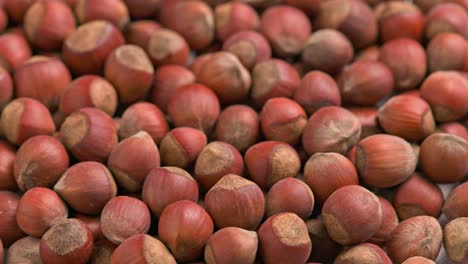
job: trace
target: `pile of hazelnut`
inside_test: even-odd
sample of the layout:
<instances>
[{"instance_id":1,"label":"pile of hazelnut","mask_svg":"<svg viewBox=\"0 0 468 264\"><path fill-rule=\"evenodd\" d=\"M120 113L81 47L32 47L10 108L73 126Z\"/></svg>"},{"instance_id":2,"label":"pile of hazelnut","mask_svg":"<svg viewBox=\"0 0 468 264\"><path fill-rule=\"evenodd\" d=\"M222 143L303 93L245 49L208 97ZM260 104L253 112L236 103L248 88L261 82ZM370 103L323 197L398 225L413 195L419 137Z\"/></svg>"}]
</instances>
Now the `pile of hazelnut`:
<instances>
[{"instance_id":1,"label":"pile of hazelnut","mask_svg":"<svg viewBox=\"0 0 468 264\"><path fill-rule=\"evenodd\" d=\"M178 263L205 264L431 264L468 263L468 0L237 0L0 0L0 263L11 264L173 264Z\"/></svg>"}]
</instances>

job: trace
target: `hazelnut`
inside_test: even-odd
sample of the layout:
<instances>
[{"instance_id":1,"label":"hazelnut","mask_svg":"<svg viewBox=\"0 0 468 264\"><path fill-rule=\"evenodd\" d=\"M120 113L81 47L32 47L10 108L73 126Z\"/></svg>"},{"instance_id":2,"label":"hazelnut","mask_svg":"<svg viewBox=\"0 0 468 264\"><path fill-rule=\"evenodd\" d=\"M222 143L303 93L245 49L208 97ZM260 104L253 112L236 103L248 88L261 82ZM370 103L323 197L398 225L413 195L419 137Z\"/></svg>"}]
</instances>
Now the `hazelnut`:
<instances>
[{"instance_id":1,"label":"hazelnut","mask_svg":"<svg viewBox=\"0 0 468 264\"><path fill-rule=\"evenodd\" d=\"M267 140L285 142L292 145L295 145L300 142L303 130L307 122L307 115L301 106L293 100L286 98L271 98L263 106L260 116L262 131Z\"/></svg>"},{"instance_id":2,"label":"hazelnut","mask_svg":"<svg viewBox=\"0 0 468 264\"><path fill-rule=\"evenodd\" d=\"M14 71L15 89L17 97L28 97L36 99L51 109L55 109L58 105L60 97L63 92L71 81L70 73L64 64L60 60L48 58L40 56L34 56L19 67Z\"/></svg>"},{"instance_id":3,"label":"hazelnut","mask_svg":"<svg viewBox=\"0 0 468 264\"><path fill-rule=\"evenodd\" d=\"M33 237L29 236L18 240L13 244L9 248L7 252L6 257L8 261L7 263L11 264L30 263L42 263L40 256L39 250L40 244L40 239Z\"/></svg>"},{"instance_id":4,"label":"hazelnut","mask_svg":"<svg viewBox=\"0 0 468 264\"><path fill-rule=\"evenodd\" d=\"M419 159L422 171L432 180L439 183L452 183L463 180L468 174L468 142L462 138L454 135L439 133L434 133L422 142Z\"/></svg>"},{"instance_id":5,"label":"hazelnut","mask_svg":"<svg viewBox=\"0 0 468 264\"><path fill-rule=\"evenodd\" d=\"M232 105L225 108L221 113L218 119L215 133L216 135L216 139L230 144L235 147L238 151L243 152L258 141L259 133L259 117L257 112L248 106L244 105Z\"/></svg>"},{"instance_id":6,"label":"hazelnut","mask_svg":"<svg viewBox=\"0 0 468 264\"><path fill-rule=\"evenodd\" d=\"M323 206L322 211L322 217L331 238L338 243L345 246L354 244L366 241L379 231L382 221L382 214L381 205L378 197L369 191L362 187L357 185L351 185L340 188L327 198Z\"/></svg>"},{"instance_id":7,"label":"hazelnut","mask_svg":"<svg viewBox=\"0 0 468 264\"><path fill-rule=\"evenodd\" d=\"M106 79L110 81L115 87L119 95L119 100L124 104L128 104L144 98L151 88L153 80L154 69L150 60L143 49L135 45L124 45L115 49L107 58L105 66L105 73Z\"/></svg>"},{"instance_id":8,"label":"hazelnut","mask_svg":"<svg viewBox=\"0 0 468 264\"><path fill-rule=\"evenodd\" d=\"M65 204L55 192L49 189L41 187L36 187L27 191L20 199L16 212L16 221L23 232L31 236L40 237L44 235L52 226L68 218L68 210Z\"/></svg>"},{"instance_id":9,"label":"hazelnut","mask_svg":"<svg viewBox=\"0 0 468 264\"><path fill-rule=\"evenodd\" d=\"M462 183L456 187L450 192L445 201L442 210L446 217L451 220L462 217L468 217L468 200L466 194L468 190L468 183Z\"/></svg>"},{"instance_id":10,"label":"hazelnut","mask_svg":"<svg viewBox=\"0 0 468 264\"><path fill-rule=\"evenodd\" d=\"M439 253L442 243L442 229L437 219L429 216L417 216L408 219L400 223L393 232L390 239L386 245L388 254L396 263L401 263L411 257L418 256L424 257L433 260L435 260Z\"/></svg>"},{"instance_id":11,"label":"hazelnut","mask_svg":"<svg viewBox=\"0 0 468 264\"><path fill-rule=\"evenodd\" d=\"M65 148L59 140L51 136L36 136L29 139L20 146L16 155L13 168L14 175L19 188L23 191L29 190L34 187L51 187L58 181L61 176L69 166L69 157Z\"/></svg>"},{"instance_id":12,"label":"hazelnut","mask_svg":"<svg viewBox=\"0 0 468 264\"><path fill-rule=\"evenodd\" d=\"M125 27L128 23L130 19L128 10L126 4L121 0L107 0L98 2L94 0L77 0L75 7L75 12L77 17L80 24L96 20L104 20L108 21L112 23L117 27L121 29Z\"/></svg>"},{"instance_id":13,"label":"hazelnut","mask_svg":"<svg viewBox=\"0 0 468 264\"><path fill-rule=\"evenodd\" d=\"M154 21L150 20L138 20L140 21L135 21L129 24L126 28L124 32L125 38L127 43L130 44L136 45L144 49L147 49L149 41L152 35L161 28L160 24ZM134 0L125 0L128 1L136 1ZM140 1L142 0L135 0ZM159 1L161 0L154 0Z\"/></svg>"},{"instance_id":14,"label":"hazelnut","mask_svg":"<svg viewBox=\"0 0 468 264\"><path fill-rule=\"evenodd\" d=\"M37 100L29 98L19 98L10 102L3 110L1 116L1 122L3 130L3 133L9 142L20 145L30 138L39 135L52 135L55 131L56 128L51 115L46 107Z\"/></svg>"},{"instance_id":15,"label":"hazelnut","mask_svg":"<svg viewBox=\"0 0 468 264\"><path fill-rule=\"evenodd\" d=\"M311 31L311 25L309 20L305 14L301 10L291 6L280 5L278 6L270 7L262 13L261 20L260 29L263 35L270 41L273 50L275 54L281 57L286 57L299 54L303 48Z\"/></svg>"},{"instance_id":16,"label":"hazelnut","mask_svg":"<svg viewBox=\"0 0 468 264\"><path fill-rule=\"evenodd\" d=\"M60 98L59 111L65 115L68 115L82 108L89 107L94 107L101 110L110 116L113 116L117 109L118 99L117 93L114 87L105 79L96 75L83 75L67 85Z\"/></svg>"},{"instance_id":17,"label":"hazelnut","mask_svg":"<svg viewBox=\"0 0 468 264\"><path fill-rule=\"evenodd\" d=\"M159 219L158 228L159 237L169 248L178 262L188 262L197 260L202 256L205 245L208 240L213 233L213 223L209 215L202 207L191 201L184 200L173 203L164 209Z\"/></svg>"},{"instance_id":18,"label":"hazelnut","mask_svg":"<svg viewBox=\"0 0 468 264\"><path fill-rule=\"evenodd\" d=\"M355 163L356 168L364 182L372 186L380 188L386 188L395 186L406 180L415 170L417 163L417 158L413 149L409 143L399 137L385 134L377 134L364 139L357 145Z\"/></svg>"},{"instance_id":19,"label":"hazelnut","mask_svg":"<svg viewBox=\"0 0 468 264\"><path fill-rule=\"evenodd\" d=\"M310 186L318 202L322 204L326 201L331 194L342 187L349 185L359 185L359 181L356 169L353 163L344 156L338 153L329 152L331 153L317 153L311 156L305 164L304 175L305 182Z\"/></svg>"},{"instance_id":20,"label":"hazelnut","mask_svg":"<svg viewBox=\"0 0 468 264\"><path fill-rule=\"evenodd\" d=\"M143 263L160 262L166 264L176 264L176 261L167 248L161 241L155 238L145 234L138 234L126 239L123 243L118 246L112 254L110 259L110 263L120 264L131 263L137 261Z\"/></svg>"},{"instance_id":21,"label":"hazelnut","mask_svg":"<svg viewBox=\"0 0 468 264\"><path fill-rule=\"evenodd\" d=\"M207 264L213 264L220 263L233 264L238 263L253 264L255 260L258 246L258 237L256 232L234 227L226 227L214 233L207 242L204 253L204 258Z\"/></svg>"},{"instance_id":22,"label":"hazelnut","mask_svg":"<svg viewBox=\"0 0 468 264\"><path fill-rule=\"evenodd\" d=\"M159 144L164 136L169 132L169 126L162 111L156 106L150 103L144 102L140 102L132 105L125 110L123 114L120 122L119 135L122 140L130 137L135 135L141 131L147 132L152 138L156 144Z\"/></svg>"},{"instance_id":23,"label":"hazelnut","mask_svg":"<svg viewBox=\"0 0 468 264\"><path fill-rule=\"evenodd\" d=\"M227 174L218 181L208 192L205 197L204 202L207 210L218 228L222 228L231 226L243 228L249 230L255 230L262 220L264 213L265 201L263 193L259 187L253 182L234 174Z\"/></svg>"},{"instance_id":24,"label":"hazelnut","mask_svg":"<svg viewBox=\"0 0 468 264\"><path fill-rule=\"evenodd\" d=\"M300 84L300 78L297 71L289 64L283 60L275 59L269 59L256 64L252 72L252 78L251 99L259 106L263 105L268 99L276 97L293 97L294 93Z\"/></svg>"},{"instance_id":25,"label":"hazelnut","mask_svg":"<svg viewBox=\"0 0 468 264\"><path fill-rule=\"evenodd\" d=\"M204 133L209 135L212 131L218 118L220 111L220 103L215 93L204 85L198 84L189 84L177 89L169 100L168 107L168 113L174 125L178 127L181 126L186 126L196 128L202 130Z\"/></svg>"},{"instance_id":26,"label":"hazelnut","mask_svg":"<svg viewBox=\"0 0 468 264\"><path fill-rule=\"evenodd\" d=\"M428 63L429 71L432 72L438 71L463 70L464 66L464 59L468 54L468 49L465 47L467 46L465 38L455 33L448 32L438 34L430 41L426 49L428 59Z\"/></svg>"},{"instance_id":27,"label":"hazelnut","mask_svg":"<svg viewBox=\"0 0 468 264\"><path fill-rule=\"evenodd\" d=\"M100 220L102 233L103 233L105 237L115 244L120 244L125 240L134 235L147 233L149 229L151 218L149 209L143 202L135 198L124 196L118 196L111 199L104 207L102 211Z\"/></svg>"},{"instance_id":28,"label":"hazelnut","mask_svg":"<svg viewBox=\"0 0 468 264\"><path fill-rule=\"evenodd\" d=\"M391 264L392 262L383 249L373 244L367 243L364 243L357 245L347 249L340 253L334 261L335 264L356 263L364 263L369 262L367 263L386 264Z\"/></svg>"},{"instance_id":29,"label":"hazelnut","mask_svg":"<svg viewBox=\"0 0 468 264\"><path fill-rule=\"evenodd\" d=\"M428 215L437 218L439 218L444 200L442 192L438 186L425 179L419 173L414 173L411 177L399 186L393 197L393 204L401 220L405 220L412 217L422 215Z\"/></svg>"},{"instance_id":30,"label":"hazelnut","mask_svg":"<svg viewBox=\"0 0 468 264\"><path fill-rule=\"evenodd\" d=\"M340 72L342 68L352 60L354 54L353 51L353 46L343 33L333 29L322 29L312 33L305 44L302 54L302 60L309 69L318 70L333 74Z\"/></svg>"},{"instance_id":31,"label":"hazelnut","mask_svg":"<svg viewBox=\"0 0 468 264\"><path fill-rule=\"evenodd\" d=\"M0 219L0 234L1 240L6 248L8 247L16 241L22 237L27 236L23 232L19 227L16 220L16 214L18 205L21 197L17 194L13 192L7 191L0 191L0 211L2 212L2 216Z\"/></svg>"},{"instance_id":32,"label":"hazelnut","mask_svg":"<svg viewBox=\"0 0 468 264\"><path fill-rule=\"evenodd\" d=\"M84 214L99 214L108 201L117 195L117 186L113 177L109 170L105 166L97 162L89 161L87 162L81 162L74 165L67 169L55 186L54 189L74 210Z\"/></svg>"},{"instance_id":33,"label":"hazelnut","mask_svg":"<svg viewBox=\"0 0 468 264\"><path fill-rule=\"evenodd\" d=\"M465 116L468 112L468 105L465 103L468 98L468 80L457 72L453 71L440 71L430 74L422 84L420 91L421 93L421 97L429 103L432 109L436 121L442 122L455 121Z\"/></svg>"},{"instance_id":34,"label":"hazelnut","mask_svg":"<svg viewBox=\"0 0 468 264\"><path fill-rule=\"evenodd\" d=\"M184 67L177 65L164 65L157 68L155 72L154 77L153 89L151 97L151 101L157 106L165 113L167 113L167 108L168 102L176 90L181 87L185 85L192 84L195 82L195 75L188 69Z\"/></svg>"},{"instance_id":35,"label":"hazelnut","mask_svg":"<svg viewBox=\"0 0 468 264\"><path fill-rule=\"evenodd\" d=\"M435 121L430 107L428 103L419 97L408 95L399 95L397 96L393 96L380 107L377 115L379 123L385 132L398 136L410 141L418 141L428 136L434 132L435 128Z\"/></svg>"},{"instance_id":36,"label":"hazelnut","mask_svg":"<svg viewBox=\"0 0 468 264\"><path fill-rule=\"evenodd\" d=\"M167 65L171 64L183 66L187 65L189 58L190 52L188 44L184 38L176 32L172 30L166 29L159 29L151 35L145 48L151 60L155 66Z\"/></svg>"},{"instance_id":37,"label":"hazelnut","mask_svg":"<svg viewBox=\"0 0 468 264\"><path fill-rule=\"evenodd\" d=\"M364 60L378 61L379 57L380 49L380 47L376 45L374 45L369 47L368 47L358 52L357 53L353 61Z\"/></svg>"},{"instance_id":38,"label":"hazelnut","mask_svg":"<svg viewBox=\"0 0 468 264\"><path fill-rule=\"evenodd\" d=\"M387 65L392 72L395 82L395 89L400 90L408 90L417 87L424 78L427 70L426 54L424 49L419 43L412 39L408 38L397 38L387 42L380 48L379 55L379 61Z\"/></svg>"},{"instance_id":39,"label":"hazelnut","mask_svg":"<svg viewBox=\"0 0 468 264\"><path fill-rule=\"evenodd\" d=\"M394 39L404 37L411 38L419 41L422 37L424 29L425 21L424 15L416 5L410 2L395 1L381 3L375 7L374 13L378 22L380 39L384 42Z\"/></svg>"},{"instance_id":40,"label":"hazelnut","mask_svg":"<svg viewBox=\"0 0 468 264\"><path fill-rule=\"evenodd\" d=\"M340 92L337 85L335 81L332 77L325 73L320 71L311 71L306 74L302 79L299 86L294 94L294 100L300 104L304 108L308 114L312 114L319 109L326 106L337 106L341 105L341 101Z\"/></svg>"},{"instance_id":41,"label":"hazelnut","mask_svg":"<svg viewBox=\"0 0 468 264\"><path fill-rule=\"evenodd\" d=\"M85 23L79 27L65 39L63 47L63 59L72 71L78 74L101 73L104 67L106 59L114 49L124 44L124 38L118 29L112 23L102 20L98 20Z\"/></svg>"},{"instance_id":42,"label":"hazelnut","mask_svg":"<svg viewBox=\"0 0 468 264\"><path fill-rule=\"evenodd\" d=\"M202 50L208 47L213 41L215 34L215 25L213 12L207 4L201 1L194 1L177 0L173 1L163 1L161 6L159 19L164 26L177 32L183 36L187 41L189 43L190 47L196 50Z\"/></svg>"},{"instance_id":43,"label":"hazelnut","mask_svg":"<svg viewBox=\"0 0 468 264\"><path fill-rule=\"evenodd\" d=\"M263 35L254 31L240 31L233 34L223 43L223 50L231 53L237 56L240 61L246 69L251 69L258 63L267 60L271 58L271 50L270 45Z\"/></svg>"},{"instance_id":44,"label":"hazelnut","mask_svg":"<svg viewBox=\"0 0 468 264\"><path fill-rule=\"evenodd\" d=\"M159 147L161 158L161 163L166 166L175 166L181 168L187 168L194 163L200 153L207 143L207 136L200 130L188 127L179 127L168 132L161 142Z\"/></svg>"},{"instance_id":45,"label":"hazelnut","mask_svg":"<svg viewBox=\"0 0 468 264\"><path fill-rule=\"evenodd\" d=\"M127 138L115 145L109 155L107 165L116 178L118 184L124 189L131 192L137 192L141 190L145 178L152 169L160 166L160 156L157 146L150 135L146 131L142 131L128 138Z\"/></svg>"},{"instance_id":46,"label":"hazelnut","mask_svg":"<svg viewBox=\"0 0 468 264\"><path fill-rule=\"evenodd\" d=\"M382 223L378 230L372 237L368 242L381 246L384 246L390 237L394 229L398 226L399 222L398 218L397 213L391 203L386 199L380 196L378 196L381 205L382 213Z\"/></svg>"},{"instance_id":47,"label":"hazelnut","mask_svg":"<svg viewBox=\"0 0 468 264\"><path fill-rule=\"evenodd\" d=\"M250 73L244 67L236 56L228 52L220 51L222 52L211 53L208 59L195 70L194 73L198 82L205 85L214 91L223 104L228 104L236 102L241 102L246 100L250 91L251 81Z\"/></svg>"},{"instance_id":48,"label":"hazelnut","mask_svg":"<svg viewBox=\"0 0 468 264\"><path fill-rule=\"evenodd\" d=\"M293 213L281 213L269 217L260 227L258 231L259 242L259 250L262 257L263 263L267 264L276 263L305 263L309 257L312 247L312 243L308 235L307 227L303 220Z\"/></svg>"},{"instance_id":49,"label":"hazelnut","mask_svg":"<svg viewBox=\"0 0 468 264\"><path fill-rule=\"evenodd\" d=\"M241 153L231 145L220 141L216 141L211 143L210 143L203 148L199 154L196 161L194 171L194 176L204 190L208 190L216 184L224 175L232 173L232 174L243 175L244 168L244 164Z\"/></svg>"},{"instance_id":50,"label":"hazelnut","mask_svg":"<svg viewBox=\"0 0 468 264\"><path fill-rule=\"evenodd\" d=\"M302 137L302 145L307 153L310 155L320 152L336 152L344 155L353 147L357 144L361 133L361 124L357 118L349 111L343 108L335 106L327 106L329 107L324 107L313 113L309 119L304 129Z\"/></svg>"},{"instance_id":51,"label":"hazelnut","mask_svg":"<svg viewBox=\"0 0 468 264\"><path fill-rule=\"evenodd\" d=\"M409 258L402 263L403 264L437 264L434 261L420 256L417 256Z\"/></svg>"},{"instance_id":52,"label":"hazelnut","mask_svg":"<svg viewBox=\"0 0 468 264\"><path fill-rule=\"evenodd\" d=\"M275 141L264 141L251 146L246 152L244 157L248 173L251 179L263 189L268 189L277 182L288 177L296 177L299 172L301 166L301 162L298 154L295 149L286 143Z\"/></svg>"},{"instance_id":53,"label":"hazelnut","mask_svg":"<svg viewBox=\"0 0 468 264\"><path fill-rule=\"evenodd\" d=\"M450 259L455 262L460 263L467 259L468 251L467 245L468 239L468 218L464 217L460 217L451 221L445 226L444 231L444 247Z\"/></svg>"},{"instance_id":54,"label":"hazelnut","mask_svg":"<svg viewBox=\"0 0 468 264\"><path fill-rule=\"evenodd\" d=\"M11 72L13 70L17 68L25 62L31 57L31 50L25 37L19 34L9 32L0 35L0 65L4 68ZM8 0L12 2L16 0ZM31 1L27 0L25 1Z\"/></svg>"},{"instance_id":55,"label":"hazelnut","mask_svg":"<svg viewBox=\"0 0 468 264\"><path fill-rule=\"evenodd\" d=\"M457 33L466 38L468 35L468 14L465 8L457 4L453 3L441 3L434 6L428 13L426 17L425 34L427 39L431 39L440 33L449 32L453 32Z\"/></svg>"},{"instance_id":56,"label":"hazelnut","mask_svg":"<svg viewBox=\"0 0 468 264\"><path fill-rule=\"evenodd\" d=\"M231 36L235 33L246 30L257 30L259 27L260 21L258 16L255 10L250 6L244 3L240 2L228 2L228 3L217 5L214 11L215 20L216 24L216 34L219 39L224 42Z\"/></svg>"},{"instance_id":57,"label":"hazelnut","mask_svg":"<svg viewBox=\"0 0 468 264\"><path fill-rule=\"evenodd\" d=\"M57 1L43 0L41 1L37 1L28 8L24 16L24 28L28 38L34 46L44 50L54 50L60 48L62 45L63 40L75 30L75 21L73 13L67 4L62 1Z\"/></svg>"},{"instance_id":58,"label":"hazelnut","mask_svg":"<svg viewBox=\"0 0 468 264\"><path fill-rule=\"evenodd\" d=\"M348 103L367 106L374 106L382 100L390 95L391 95L394 85L394 79L391 71L386 65L380 62L372 60L358 60L349 66L344 68L337 81L340 89L343 100Z\"/></svg>"},{"instance_id":59,"label":"hazelnut","mask_svg":"<svg viewBox=\"0 0 468 264\"><path fill-rule=\"evenodd\" d=\"M53 226L45 233L40 242L40 253L41 259L44 264L61 263L87 263L91 256L93 249L93 237L90 231L82 221L75 219L68 219L60 222Z\"/></svg>"},{"instance_id":60,"label":"hazelnut","mask_svg":"<svg viewBox=\"0 0 468 264\"><path fill-rule=\"evenodd\" d=\"M308 185L302 181L295 178L286 178L277 182L271 187L266 196L266 202L265 211L267 218L278 213L287 212L291 212L296 214L304 220L304 221L308 219L312 213L315 201L314 195Z\"/></svg>"},{"instance_id":61,"label":"hazelnut","mask_svg":"<svg viewBox=\"0 0 468 264\"><path fill-rule=\"evenodd\" d=\"M329 1L321 1L319 13L315 20L314 27L315 25L319 28L330 28L338 30L346 35L356 49L362 48L374 43L376 41L378 32L377 23L376 19L371 9L364 1L354 0L333 0Z\"/></svg>"},{"instance_id":62,"label":"hazelnut","mask_svg":"<svg viewBox=\"0 0 468 264\"><path fill-rule=\"evenodd\" d=\"M142 199L148 206L153 214L159 217L164 209L175 202L182 200L189 200L194 202L198 202L199 190L197 183L187 171L176 167L163 167L159 168L155 168L149 172L143 185Z\"/></svg>"},{"instance_id":63,"label":"hazelnut","mask_svg":"<svg viewBox=\"0 0 468 264\"><path fill-rule=\"evenodd\" d=\"M81 161L92 161L105 162L113 147L117 142L117 132L112 119L105 113L95 108L81 108L66 118L60 129L60 133L62 141L67 149L72 153L74 157Z\"/></svg>"}]
</instances>

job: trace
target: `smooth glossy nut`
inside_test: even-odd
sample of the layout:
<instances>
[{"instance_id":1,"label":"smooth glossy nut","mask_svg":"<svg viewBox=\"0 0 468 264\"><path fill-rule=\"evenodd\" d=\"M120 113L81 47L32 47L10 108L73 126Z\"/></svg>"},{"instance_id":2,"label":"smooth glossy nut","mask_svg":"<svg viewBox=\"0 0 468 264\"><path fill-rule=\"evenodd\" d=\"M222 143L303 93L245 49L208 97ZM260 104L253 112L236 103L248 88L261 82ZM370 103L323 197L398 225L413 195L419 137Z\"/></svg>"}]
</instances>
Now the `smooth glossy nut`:
<instances>
[{"instance_id":1,"label":"smooth glossy nut","mask_svg":"<svg viewBox=\"0 0 468 264\"><path fill-rule=\"evenodd\" d=\"M439 254L440 249L442 245L442 229L437 219L429 216L416 216L408 219L400 223L394 231L390 239L386 245L388 254L394 262L401 263L410 257L421 256L433 260L435 260Z\"/></svg>"},{"instance_id":2,"label":"smooth glossy nut","mask_svg":"<svg viewBox=\"0 0 468 264\"><path fill-rule=\"evenodd\" d=\"M262 190L253 182L234 174L227 174L218 181L206 194L204 202L207 210L217 227L222 228L231 226L238 227L250 230L255 230L260 223L264 215L265 201Z\"/></svg>"},{"instance_id":3,"label":"smooth glossy nut","mask_svg":"<svg viewBox=\"0 0 468 264\"><path fill-rule=\"evenodd\" d=\"M342 68L352 60L354 53L352 44L343 33L333 29L322 29L312 33L305 44L302 54L302 60L309 69L318 70L326 72L330 74L335 74L341 71Z\"/></svg>"},{"instance_id":4,"label":"smooth glossy nut","mask_svg":"<svg viewBox=\"0 0 468 264\"><path fill-rule=\"evenodd\" d=\"M82 108L66 118L60 129L60 133L62 141L66 148L72 153L74 157L81 161L92 161L105 162L113 147L117 142L117 132L113 122L112 118L100 110L93 108Z\"/></svg>"},{"instance_id":5,"label":"smooth glossy nut","mask_svg":"<svg viewBox=\"0 0 468 264\"><path fill-rule=\"evenodd\" d=\"M323 219L331 238L335 241L342 245L351 245L365 241L371 238L380 228L382 221L382 213L380 201L374 194L362 187L357 185L350 185L341 188L334 192L325 202L322 209L322 215Z\"/></svg>"},{"instance_id":6,"label":"smooth glossy nut","mask_svg":"<svg viewBox=\"0 0 468 264\"><path fill-rule=\"evenodd\" d=\"M209 215L202 207L191 201L183 200L174 203L165 208L160 217L158 225L158 231L159 237L168 247L179 262L188 262L197 260L202 256L205 245L209 238L213 233L213 223Z\"/></svg>"},{"instance_id":7,"label":"smooth glossy nut","mask_svg":"<svg viewBox=\"0 0 468 264\"><path fill-rule=\"evenodd\" d=\"M256 232L250 231L235 227L228 227L219 230L213 234L207 242L204 254L204 258L207 264L214 264L218 263L233 264L238 263L253 264L255 260L258 246L258 237Z\"/></svg>"},{"instance_id":8,"label":"smooth glossy nut","mask_svg":"<svg viewBox=\"0 0 468 264\"><path fill-rule=\"evenodd\" d=\"M56 224L68 218L68 210L65 203L60 198L57 193L49 189L41 187L36 187L27 191L20 199L16 212L16 221L18 225L26 234L40 238L45 234L47 230Z\"/></svg>"},{"instance_id":9,"label":"smooth glossy nut","mask_svg":"<svg viewBox=\"0 0 468 264\"><path fill-rule=\"evenodd\" d=\"M169 126L162 111L156 106L150 103L146 102L140 102L134 104L127 108L123 114L120 122L119 135L120 139L125 139L135 135L141 131L147 132L152 138L156 144L159 144L164 136L169 132Z\"/></svg>"},{"instance_id":10,"label":"smooth glossy nut","mask_svg":"<svg viewBox=\"0 0 468 264\"><path fill-rule=\"evenodd\" d=\"M40 253L41 259L44 264L63 263L87 263L91 256L93 249L93 237L90 231L82 221L73 218L71 219L64 220L50 228L43 236L40 243Z\"/></svg>"},{"instance_id":11,"label":"smooth glossy nut","mask_svg":"<svg viewBox=\"0 0 468 264\"><path fill-rule=\"evenodd\" d=\"M307 227L303 220L293 213L281 213L272 216L265 221L258 230L259 241L260 243L259 250L262 257L263 263L268 264L279 263L286 263L297 264L306 262L311 252L312 244L307 231Z\"/></svg>"},{"instance_id":12,"label":"smooth glossy nut","mask_svg":"<svg viewBox=\"0 0 468 264\"><path fill-rule=\"evenodd\" d=\"M144 234L148 232L150 225L151 218L149 209L143 202L135 198L124 196L117 196L110 200L104 207L101 214L101 228L103 233L106 237L108 239L115 244L120 244L125 240L130 237L137 234Z\"/></svg>"},{"instance_id":13,"label":"smooth glossy nut","mask_svg":"<svg viewBox=\"0 0 468 264\"><path fill-rule=\"evenodd\" d=\"M269 40L272 45L272 48L275 54L281 57L286 57L300 53L304 46L311 31L311 25L306 15L300 10L294 7L283 5L282 5L269 8L262 13L260 28L263 35Z\"/></svg>"},{"instance_id":14,"label":"smooth glossy nut","mask_svg":"<svg viewBox=\"0 0 468 264\"><path fill-rule=\"evenodd\" d=\"M394 194L393 201L394 206L401 220L405 220L412 217L422 215L428 215L437 218L439 218L444 200L442 192L438 186L427 180L417 173L415 173L406 181L400 185Z\"/></svg>"},{"instance_id":15,"label":"smooth glossy nut","mask_svg":"<svg viewBox=\"0 0 468 264\"><path fill-rule=\"evenodd\" d=\"M251 146L246 152L244 157L248 173L251 179L263 189L269 189L272 185L281 180L290 177L296 177L299 172L301 166L301 162L298 153L289 145L285 143L276 141L264 141Z\"/></svg>"},{"instance_id":16,"label":"smooth glossy nut","mask_svg":"<svg viewBox=\"0 0 468 264\"><path fill-rule=\"evenodd\" d=\"M194 178L185 170L175 167L162 167L160 168L155 168L149 172L143 186L142 199L148 206L153 214L159 217L166 207L175 202L182 200L189 200L194 202L198 202L199 192L199 188Z\"/></svg>"},{"instance_id":17,"label":"smooth glossy nut","mask_svg":"<svg viewBox=\"0 0 468 264\"><path fill-rule=\"evenodd\" d=\"M113 147L108 160L107 165L115 177L119 186L128 191L133 192L139 192L147 175L152 169L160 166L160 157L157 145L155 143L150 135L146 131L141 131L136 134L123 140Z\"/></svg>"},{"instance_id":18,"label":"smooth glossy nut","mask_svg":"<svg viewBox=\"0 0 468 264\"><path fill-rule=\"evenodd\" d=\"M23 143L16 154L13 170L15 178L19 188L23 191L29 190L34 187L43 187L50 188L54 185L69 166L69 157L65 148L59 140L51 136L35 136Z\"/></svg>"},{"instance_id":19,"label":"smooth glossy nut","mask_svg":"<svg viewBox=\"0 0 468 264\"><path fill-rule=\"evenodd\" d=\"M363 139L357 146L356 152L355 165L361 177L367 184L380 188L386 188L398 185L407 179L415 170L417 163L417 158L413 149L410 144L401 138L395 136L383 134L378 134Z\"/></svg>"},{"instance_id":20,"label":"smooth glossy nut","mask_svg":"<svg viewBox=\"0 0 468 264\"><path fill-rule=\"evenodd\" d=\"M315 112L309 119L305 128L304 129L302 139L302 145L307 153L310 155L320 152L336 152L344 155L357 144L361 133L361 123L353 114L344 108L333 106L327 106L329 107L324 107Z\"/></svg>"},{"instance_id":21,"label":"smooth glossy nut","mask_svg":"<svg viewBox=\"0 0 468 264\"><path fill-rule=\"evenodd\" d=\"M143 49L135 45L124 45L115 49L107 58L105 66L105 78L112 83L118 92L120 102L127 104L137 101L145 97L152 85L153 79L154 69L149 58Z\"/></svg>"},{"instance_id":22,"label":"smooth glossy nut","mask_svg":"<svg viewBox=\"0 0 468 264\"><path fill-rule=\"evenodd\" d=\"M46 107L38 101L30 98L18 98L9 103L2 112L1 117L1 122L3 130L3 133L10 142L19 145L23 143L31 137L39 135L52 135L56 129L50 113Z\"/></svg>"},{"instance_id":23,"label":"smooth glossy nut","mask_svg":"<svg viewBox=\"0 0 468 264\"><path fill-rule=\"evenodd\" d=\"M438 183L453 183L464 179L468 174L468 148L468 142L462 138L453 135L441 133L434 133L423 141L421 145L420 155L419 159L422 170L429 178Z\"/></svg>"},{"instance_id":24,"label":"smooth glossy nut","mask_svg":"<svg viewBox=\"0 0 468 264\"><path fill-rule=\"evenodd\" d=\"M232 105L225 108L221 113L218 119L215 132L216 135L216 139L230 144L242 153L257 142L259 135L259 117L257 112L248 106L244 105Z\"/></svg>"},{"instance_id":25,"label":"smooth glossy nut","mask_svg":"<svg viewBox=\"0 0 468 264\"><path fill-rule=\"evenodd\" d=\"M99 214L108 201L115 197L117 193L117 186L110 170L100 163L90 161L76 164L67 169L55 186L54 189L73 209L81 213L91 215Z\"/></svg>"},{"instance_id":26,"label":"smooth glossy nut","mask_svg":"<svg viewBox=\"0 0 468 264\"><path fill-rule=\"evenodd\" d=\"M358 185L359 183L358 175L353 163L341 154L331 152L329 153L317 153L311 156L305 164L304 175L305 182L309 185L313 192L319 203L323 204L331 194L342 187L349 185Z\"/></svg>"}]
</instances>

